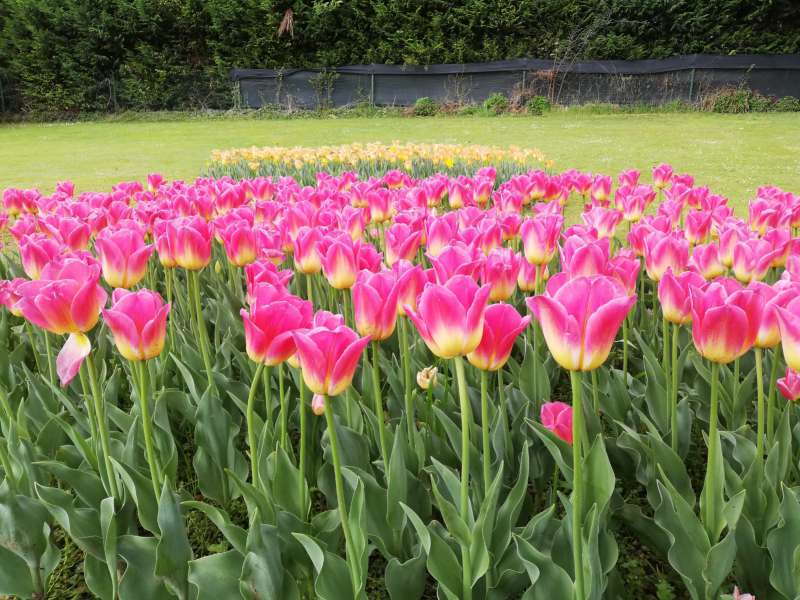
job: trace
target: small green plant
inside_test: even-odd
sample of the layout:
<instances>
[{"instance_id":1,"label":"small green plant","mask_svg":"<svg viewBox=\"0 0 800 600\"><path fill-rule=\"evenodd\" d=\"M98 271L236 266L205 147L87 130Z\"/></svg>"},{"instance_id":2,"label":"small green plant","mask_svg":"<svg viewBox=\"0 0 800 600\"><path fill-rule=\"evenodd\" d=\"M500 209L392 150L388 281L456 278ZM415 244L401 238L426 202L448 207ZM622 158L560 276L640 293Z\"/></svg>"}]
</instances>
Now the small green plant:
<instances>
[{"instance_id":1,"label":"small green plant","mask_svg":"<svg viewBox=\"0 0 800 600\"><path fill-rule=\"evenodd\" d=\"M713 112L722 113L732 113L767 112L773 110L776 102L773 98L766 97L757 92L745 87L739 87L735 88L727 88L720 90L704 99L702 104L705 109Z\"/></svg>"},{"instance_id":2,"label":"small green plant","mask_svg":"<svg viewBox=\"0 0 800 600\"><path fill-rule=\"evenodd\" d=\"M435 116L439 111L439 106L436 101L429 97L422 97L417 99L413 106L413 115L422 117Z\"/></svg>"},{"instance_id":3,"label":"small green plant","mask_svg":"<svg viewBox=\"0 0 800 600\"><path fill-rule=\"evenodd\" d=\"M498 115L507 112L509 108L509 102L507 96L502 93L497 92L490 95L483 103L483 108L487 113Z\"/></svg>"},{"instance_id":4,"label":"small green plant","mask_svg":"<svg viewBox=\"0 0 800 600\"><path fill-rule=\"evenodd\" d=\"M536 115L540 115L551 110L552 106L550 102L545 96L538 95L531 98L526 102L525 107L528 114Z\"/></svg>"},{"instance_id":5,"label":"small green plant","mask_svg":"<svg viewBox=\"0 0 800 600\"><path fill-rule=\"evenodd\" d=\"M773 106L773 110L777 112L800 112L800 99L792 96L785 96L776 101Z\"/></svg>"}]
</instances>

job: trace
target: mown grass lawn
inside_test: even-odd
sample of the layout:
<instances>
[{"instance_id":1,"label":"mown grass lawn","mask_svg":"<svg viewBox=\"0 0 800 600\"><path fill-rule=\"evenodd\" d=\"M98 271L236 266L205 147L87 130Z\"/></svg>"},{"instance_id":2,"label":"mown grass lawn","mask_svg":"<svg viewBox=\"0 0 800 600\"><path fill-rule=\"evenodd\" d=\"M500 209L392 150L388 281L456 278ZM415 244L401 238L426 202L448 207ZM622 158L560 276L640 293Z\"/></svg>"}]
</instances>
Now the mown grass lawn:
<instances>
[{"instance_id":1,"label":"mown grass lawn","mask_svg":"<svg viewBox=\"0 0 800 600\"><path fill-rule=\"evenodd\" d=\"M403 141L472 143L537 147L556 161L556 169L574 168L614 174L623 168L635 167L646 171L660 161L672 163L679 172L693 172L699 184L707 184L716 192L729 196L737 206L743 206L759 185L772 184L800 193L800 117L797 113L730 115L700 113L594 114L570 111L535 117L338 118L261 120L241 117L170 121L96 122L0 125L0 187L38 187L47 193L58 180L73 179L79 190L106 189L115 182L143 177L156 170L171 178L191 179L201 172L213 149L257 145L319 145L363 141Z\"/></svg>"}]
</instances>

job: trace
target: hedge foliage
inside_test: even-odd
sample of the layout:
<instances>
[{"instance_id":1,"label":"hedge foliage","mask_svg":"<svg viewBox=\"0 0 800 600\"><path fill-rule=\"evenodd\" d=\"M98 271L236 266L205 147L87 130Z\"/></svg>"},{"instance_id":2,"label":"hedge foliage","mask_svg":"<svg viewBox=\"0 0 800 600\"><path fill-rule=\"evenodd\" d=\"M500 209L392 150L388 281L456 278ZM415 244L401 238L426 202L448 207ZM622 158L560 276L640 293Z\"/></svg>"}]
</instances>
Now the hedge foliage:
<instances>
[{"instance_id":1,"label":"hedge foliage","mask_svg":"<svg viewBox=\"0 0 800 600\"><path fill-rule=\"evenodd\" d=\"M416 64L484 61L520 57L620 58L633 59L695 53L790 53L800 51L800 2L789 0L1 0L0 9L0 109L58 111L227 107L233 103L228 71L232 67L299 67L370 63ZM293 9L293 33L277 34L286 9Z\"/></svg>"}]
</instances>

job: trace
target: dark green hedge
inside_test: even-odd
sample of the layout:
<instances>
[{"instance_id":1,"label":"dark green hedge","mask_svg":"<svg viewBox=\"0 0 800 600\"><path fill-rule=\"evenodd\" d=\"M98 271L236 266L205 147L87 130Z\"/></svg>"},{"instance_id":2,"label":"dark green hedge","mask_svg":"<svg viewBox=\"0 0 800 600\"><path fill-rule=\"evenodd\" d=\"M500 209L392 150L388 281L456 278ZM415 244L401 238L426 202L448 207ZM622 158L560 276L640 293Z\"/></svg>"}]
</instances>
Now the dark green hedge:
<instances>
[{"instance_id":1,"label":"dark green hedge","mask_svg":"<svg viewBox=\"0 0 800 600\"><path fill-rule=\"evenodd\" d=\"M527 56L632 59L694 53L800 53L800 3L796 0L229 0L0 0L0 110L77 111L81 110L164 109L231 106L232 95L226 72L232 67L331 66L369 62L413 64L484 61ZM278 36L277 31L286 8L294 11L294 33Z\"/></svg>"}]
</instances>

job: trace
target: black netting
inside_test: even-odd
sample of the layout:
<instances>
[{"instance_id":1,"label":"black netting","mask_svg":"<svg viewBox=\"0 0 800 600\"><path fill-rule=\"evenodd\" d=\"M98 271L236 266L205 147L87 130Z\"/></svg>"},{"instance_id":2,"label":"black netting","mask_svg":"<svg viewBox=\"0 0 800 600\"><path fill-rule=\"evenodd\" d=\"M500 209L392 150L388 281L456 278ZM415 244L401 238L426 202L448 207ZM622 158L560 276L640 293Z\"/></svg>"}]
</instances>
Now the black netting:
<instances>
[{"instance_id":1,"label":"black netting","mask_svg":"<svg viewBox=\"0 0 800 600\"><path fill-rule=\"evenodd\" d=\"M306 70L234 69L231 73L232 80L239 81L243 106L256 108L268 105L309 108L344 106L367 101L382 106L406 106L425 96L441 101L480 103L495 91L509 95L523 87L528 93L545 96L563 104L580 104L592 102L663 104L674 100L693 101L721 87L744 85L767 96L800 96L800 55L736 56L691 55L660 60L623 61L585 61L572 64L557 64L552 61L524 59L475 64L415 66L389 65L355 65L323 70Z\"/></svg>"}]
</instances>

